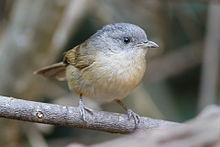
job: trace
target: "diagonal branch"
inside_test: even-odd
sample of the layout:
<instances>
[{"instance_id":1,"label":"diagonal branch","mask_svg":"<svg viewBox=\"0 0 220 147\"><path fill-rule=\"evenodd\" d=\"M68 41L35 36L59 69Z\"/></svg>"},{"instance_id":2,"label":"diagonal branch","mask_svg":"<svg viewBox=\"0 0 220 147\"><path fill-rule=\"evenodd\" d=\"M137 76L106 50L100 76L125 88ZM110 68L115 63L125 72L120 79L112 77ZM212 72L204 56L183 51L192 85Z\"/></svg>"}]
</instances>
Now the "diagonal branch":
<instances>
[{"instance_id":1,"label":"diagonal branch","mask_svg":"<svg viewBox=\"0 0 220 147\"><path fill-rule=\"evenodd\" d=\"M86 118L87 118L86 122L82 121L79 110L75 107L71 107L63 106L55 104L50 104L25 100L18 99L10 97L0 96L0 117L20 120L40 123L49 124L79 128L83 128L104 131L114 133L120 133L124 134L126 133L130 133L134 131L135 125L133 120L128 121L127 115L123 114L107 112L99 111L94 110L94 115L86 114ZM174 125L178 123L168 121L152 119L151 118L141 117L141 121L139 125L138 124L138 129L148 129L157 128L161 126L170 125Z\"/></svg>"}]
</instances>

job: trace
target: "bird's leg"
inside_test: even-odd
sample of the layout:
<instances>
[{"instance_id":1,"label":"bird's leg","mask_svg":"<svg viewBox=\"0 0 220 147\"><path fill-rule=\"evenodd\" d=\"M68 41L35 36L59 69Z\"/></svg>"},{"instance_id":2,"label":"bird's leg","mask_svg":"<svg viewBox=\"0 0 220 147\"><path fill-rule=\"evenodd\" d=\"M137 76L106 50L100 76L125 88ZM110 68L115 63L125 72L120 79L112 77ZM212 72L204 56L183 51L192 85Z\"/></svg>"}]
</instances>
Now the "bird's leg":
<instances>
[{"instance_id":1,"label":"bird's leg","mask_svg":"<svg viewBox=\"0 0 220 147\"><path fill-rule=\"evenodd\" d=\"M80 112L80 114L84 122L86 119L85 114L85 110L91 114L93 114L93 110L85 106L82 99L82 94L80 94L80 98L78 107Z\"/></svg>"},{"instance_id":2,"label":"bird's leg","mask_svg":"<svg viewBox=\"0 0 220 147\"><path fill-rule=\"evenodd\" d=\"M122 103L122 101L117 99L118 100L115 100L121 107L127 111L128 118L129 120L133 117L135 124L136 125L140 123L140 116L134 112L130 109L127 108L125 104Z\"/></svg>"}]
</instances>

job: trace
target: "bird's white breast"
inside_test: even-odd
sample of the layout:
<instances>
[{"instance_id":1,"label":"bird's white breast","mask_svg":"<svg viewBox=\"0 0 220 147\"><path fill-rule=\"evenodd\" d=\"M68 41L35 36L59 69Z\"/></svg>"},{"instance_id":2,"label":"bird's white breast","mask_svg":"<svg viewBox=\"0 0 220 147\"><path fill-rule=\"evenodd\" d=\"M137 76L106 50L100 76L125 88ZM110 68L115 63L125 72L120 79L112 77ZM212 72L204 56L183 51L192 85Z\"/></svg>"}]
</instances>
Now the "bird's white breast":
<instances>
[{"instance_id":1,"label":"bird's white breast","mask_svg":"<svg viewBox=\"0 0 220 147\"><path fill-rule=\"evenodd\" d=\"M96 61L90 67L86 68L81 71L76 70L75 77L71 77L72 81L74 81L74 85L70 88L77 93L81 93L85 96L103 99L109 101L116 99L120 99L124 98L140 83L145 71L145 53L142 51L138 51L134 53L121 53L109 55L101 54L96 57ZM67 70L68 73L68 67ZM69 67L72 68L74 67Z\"/></svg>"}]
</instances>

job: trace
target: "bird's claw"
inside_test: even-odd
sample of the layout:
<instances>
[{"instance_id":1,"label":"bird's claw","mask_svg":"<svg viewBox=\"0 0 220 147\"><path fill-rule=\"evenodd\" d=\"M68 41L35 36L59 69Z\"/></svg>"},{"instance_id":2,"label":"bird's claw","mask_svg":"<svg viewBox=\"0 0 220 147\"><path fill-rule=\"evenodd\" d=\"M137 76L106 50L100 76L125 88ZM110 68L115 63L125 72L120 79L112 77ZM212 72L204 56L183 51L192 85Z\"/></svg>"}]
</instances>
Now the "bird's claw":
<instances>
[{"instance_id":1,"label":"bird's claw","mask_svg":"<svg viewBox=\"0 0 220 147\"><path fill-rule=\"evenodd\" d=\"M133 116L134 121L136 126L140 123L140 117L137 113L133 112L130 108L129 110L128 108L127 113L129 121Z\"/></svg>"},{"instance_id":2,"label":"bird's claw","mask_svg":"<svg viewBox=\"0 0 220 147\"><path fill-rule=\"evenodd\" d=\"M83 121L86 121L86 117L85 112L86 111L93 115L93 110L85 106L81 100L79 102L78 110L79 109L81 117L82 117Z\"/></svg>"}]
</instances>

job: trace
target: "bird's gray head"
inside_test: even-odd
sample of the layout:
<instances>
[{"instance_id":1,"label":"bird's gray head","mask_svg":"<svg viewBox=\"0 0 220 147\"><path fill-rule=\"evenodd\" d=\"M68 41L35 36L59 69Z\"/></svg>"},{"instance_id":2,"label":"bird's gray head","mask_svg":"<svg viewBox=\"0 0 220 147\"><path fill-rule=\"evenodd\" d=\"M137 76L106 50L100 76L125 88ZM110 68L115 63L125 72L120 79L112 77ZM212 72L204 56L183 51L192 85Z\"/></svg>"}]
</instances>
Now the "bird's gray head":
<instances>
[{"instance_id":1,"label":"bird's gray head","mask_svg":"<svg viewBox=\"0 0 220 147\"><path fill-rule=\"evenodd\" d=\"M155 43L151 41L149 41L145 32L143 29L136 25L127 23L116 23L114 24L110 24L105 26L91 37L93 44L97 48L103 49L107 48L111 51L116 52L125 51L136 50L140 48L142 49L149 48L154 48L159 46Z\"/></svg>"}]
</instances>

